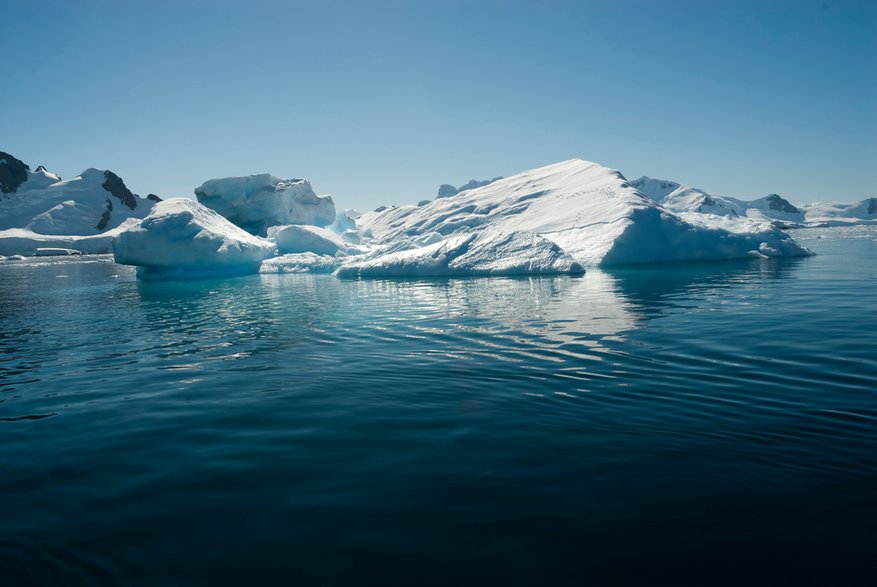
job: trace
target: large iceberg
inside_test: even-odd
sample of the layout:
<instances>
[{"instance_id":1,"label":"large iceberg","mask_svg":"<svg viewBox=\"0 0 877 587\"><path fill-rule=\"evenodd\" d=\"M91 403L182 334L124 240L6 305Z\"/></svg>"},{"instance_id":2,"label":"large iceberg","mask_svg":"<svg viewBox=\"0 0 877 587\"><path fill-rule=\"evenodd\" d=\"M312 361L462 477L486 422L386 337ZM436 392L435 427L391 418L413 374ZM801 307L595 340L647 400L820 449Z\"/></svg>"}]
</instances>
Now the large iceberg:
<instances>
[{"instance_id":1,"label":"large iceberg","mask_svg":"<svg viewBox=\"0 0 877 587\"><path fill-rule=\"evenodd\" d=\"M775 256L803 256L811 253L769 223L744 218L732 219L705 214L681 215L668 210L637 190L618 172L588 161L573 159L522 173L424 205L383 208L364 214L357 221L357 226L385 246L435 233L444 239L422 251L414 249L386 255L379 247L371 254L351 259L338 269L338 274L370 276L434 274L436 265L430 262L436 252L456 253L457 247L478 246L478 257L501 259L506 252L495 244L503 242L497 235L534 235L512 239L534 238L532 246L517 248L510 257L515 272L569 272L562 267L605 266L661 262L730 259ZM535 261L544 252L545 242L556 248L560 264L524 263L530 250Z\"/></svg>"},{"instance_id":2,"label":"large iceberg","mask_svg":"<svg viewBox=\"0 0 877 587\"><path fill-rule=\"evenodd\" d=\"M37 248L68 248L91 253L110 253L110 241L115 234L127 226L130 220L143 218L160 198L153 195L143 198L131 192L120 177L111 171L91 168L66 182L40 165L34 172L27 164L7 153L0 152L0 254L33 254Z\"/></svg>"},{"instance_id":3,"label":"large iceberg","mask_svg":"<svg viewBox=\"0 0 877 587\"><path fill-rule=\"evenodd\" d=\"M275 255L275 245L270 241L253 235L233 224L216 212L192 200L180 198L163 201L155 205L149 215L137 224L118 234L112 241L116 263L139 266L141 277L165 276L190 277L237 274L257 272L262 261Z\"/></svg>"},{"instance_id":4,"label":"large iceberg","mask_svg":"<svg viewBox=\"0 0 877 587\"><path fill-rule=\"evenodd\" d=\"M269 174L260 174L243 177L234 177L208 180L194 191L199 202L216 211L233 223L255 235L266 236L268 227L280 225L303 224L327 226L334 222L336 213L331 196L319 196L314 193L309 182L303 179L279 179Z\"/></svg>"}]
</instances>

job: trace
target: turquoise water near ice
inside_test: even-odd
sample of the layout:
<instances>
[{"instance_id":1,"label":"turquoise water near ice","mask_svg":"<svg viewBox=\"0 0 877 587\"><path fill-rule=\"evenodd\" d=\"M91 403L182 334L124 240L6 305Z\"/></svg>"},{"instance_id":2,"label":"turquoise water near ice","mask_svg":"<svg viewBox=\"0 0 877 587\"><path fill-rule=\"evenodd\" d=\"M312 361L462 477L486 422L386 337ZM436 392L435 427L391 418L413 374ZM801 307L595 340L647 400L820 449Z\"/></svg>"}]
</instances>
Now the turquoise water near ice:
<instances>
[{"instance_id":1,"label":"turquoise water near ice","mask_svg":"<svg viewBox=\"0 0 877 587\"><path fill-rule=\"evenodd\" d=\"M144 283L106 257L13 261L0 264L0 584L494 584L662 584L867 583L874 578L877 497L877 227L796 231L795 236L819 254L812 258L593 270L581 278L342 281L329 276L259 275L222 280Z\"/></svg>"}]
</instances>

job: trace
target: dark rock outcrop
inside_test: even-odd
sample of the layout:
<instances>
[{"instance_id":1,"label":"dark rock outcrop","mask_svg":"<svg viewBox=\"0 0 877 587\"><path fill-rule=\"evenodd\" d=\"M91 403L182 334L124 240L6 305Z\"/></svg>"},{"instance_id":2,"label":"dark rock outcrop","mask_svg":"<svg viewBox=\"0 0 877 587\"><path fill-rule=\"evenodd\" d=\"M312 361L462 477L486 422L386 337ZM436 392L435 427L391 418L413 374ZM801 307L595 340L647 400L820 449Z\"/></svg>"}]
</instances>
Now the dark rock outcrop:
<instances>
[{"instance_id":1,"label":"dark rock outcrop","mask_svg":"<svg viewBox=\"0 0 877 587\"><path fill-rule=\"evenodd\" d=\"M113 208L111 200L107 199L107 208L102 214L101 218L95 228L98 230L103 231L108 224L111 216L111 212Z\"/></svg>"},{"instance_id":2,"label":"dark rock outcrop","mask_svg":"<svg viewBox=\"0 0 877 587\"><path fill-rule=\"evenodd\" d=\"M28 180L27 172L31 170L28 165L8 153L0 151L0 192L7 194L15 193L19 186Z\"/></svg>"},{"instance_id":3,"label":"dark rock outcrop","mask_svg":"<svg viewBox=\"0 0 877 587\"><path fill-rule=\"evenodd\" d=\"M157 203L162 201L162 198L154 194L151 193L146 196L147 199Z\"/></svg>"},{"instance_id":4,"label":"dark rock outcrop","mask_svg":"<svg viewBox=\"0 0 877 587\"><path fill-rule=\"evenodd\" d=\"M118 175L108 170L104 172L106 180L101 186L121 201L126 206L130 209L135 209L137 204L135 195L126 187L122 179Z\"/></svg>"},{"instance_id":5,"label":"dark rock outcrop","mask_svg":"<svg viewBox=\"0 0 877 587\"><path fill-rule=\"evenodd\" d=\"M789 202L777 194L772 194L767 197L770 209L787 213L799 213L799 210Z\"/></svg>"}]
</instances>

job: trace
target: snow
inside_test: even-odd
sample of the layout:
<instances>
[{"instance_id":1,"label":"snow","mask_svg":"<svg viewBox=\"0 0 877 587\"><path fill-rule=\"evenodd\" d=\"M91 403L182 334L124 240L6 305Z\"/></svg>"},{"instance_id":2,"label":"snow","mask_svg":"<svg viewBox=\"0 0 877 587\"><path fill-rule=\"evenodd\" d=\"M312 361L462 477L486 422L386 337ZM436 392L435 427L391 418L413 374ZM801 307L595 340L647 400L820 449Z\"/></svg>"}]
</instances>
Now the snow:
<instances>
[{"instance_id":1,"label":"snow","mask_svg":"<svg viewBox=\"0 0 877 587\"><path fill-rule=\"evenodd\" d=\"M442 184L438 189L436 199L451 197L468 190L486 186L503 178L500 175L491 179L481 180L470 179L467 183L462 185L458 188L450 184ZM430 201L428 200L421 200L417 205L424 205Z\"/></svg>"},{"instance_id":2,"label":"snow","mask_svg":"<svg viewBox=\"0 0 877 587\"><path fill-rule=\"evenodd\" d=\"M91 253L109 253L111 238L130 223L144 217L155 203L131 193L120 178L110 171L91 168L66 182L40 165L34 172L24 163L7 154L1 154L0 167L5 167L4 173L14 177L15 183L0 194L0 254L35 254L37 248L71 249Z\"/></svg>"},{"instance_id":3,"label":"snow","mask_svg":"<svg viewBox=\"0 0 877 587\"><path fill-rule=\"evenodd\" d=\"M338 274L348 274L358 269L361 276L380 271L433 272L438 261L434 251L447 256L462 244L448 237L489 231L505 235L520 233L534 234L555 245L573 261L583 266L618 265L659 262L745 258L767 255L801 256L810 254L808 250L798 245L786 234L765 223L748 220L743 222L700 213L697 218L683 217L663 207L631 186L619 172L588 161L573 159L522 173L448 198L437 199L424 206L404 206L374 210L361 216L357 225L364 231L371 231L377 242L386 245L435 233L446 239L424 251L404 251L393 257L375 257L376 253L341 267ZM510 261L519 271L525 266L519 257L527 252L522 250ZM536 263L533 272L545 272L545 266ZM497 248L493 255L499 259L504 252Z\"/></svg>"},{"instance_id":4,"label":"snow","mask_svg":"<svg viewBox=\"0 0 877 587\"><path fill-rule=\"evenodd\" d=\"M275 247L272 242L253 235L236 226L214 211L192 200L177 197L157 203L148 216L138 224L118 234L112 241L116 263L140 266L142 277L197 277L257 272L261 261L275 255Z\"/></svg>"},{"instance_id":5,"label":"snow","mask_svg":"<svg viewBox=\"0 0 877 587\"><path fill-rule=\"evenodd\" d=\"M812 226L836 226L877 223L877 198L869 198L856 203L815 203L804 206L796 206L778 194L773 194L753 200L745 200L731 197L714 195L700 189L670 181L655 179L644 176L630 184L667 209L679 214L695 212L705 214L746 217L757 221L770 223L779 228L798 228Z\"/></svg>"},{"instance_id":6,"label":"snow","mask_svg":"<svg viewBox=\"0 0 877 587\"><path fill-rule=\"evenodd\" d=\"M303 179L279 179L269 174L255 175L208 180L194 191L199 202L212 209L254 235L266 236L268 227L279 225L304 224L327 226L335 222L336 212L331 196L316 196L308 181Z\"/></svg>"},{"instance_id":7,"label":"snow","mask_svg":"<svg viewBox=\"0 0 877 587\"><path fill-rule=\"evenodd\" d=\"M65 248L77 250L89 254L106 254L112 252L112 239L131 226L136 226L140 220L130 217L119 226L115 228L96 235L49 235L39 234L27 229L14 228L0 231L0 254L9 255L17 254L34 255L37 248Z\"/></svg>"},{"instance_id":8,"label":"snow","mask_svg":"<svg viewBox=\"0 0 877 587\"><path fill-rule=\"evenodd\" d=\"M267 237L275 242L280 253L314 253L320 255L334 255L339 252L346 253L349 246L340 235L328 229L309 225L289 225L277 227L269 227Z\"/></svg>"},{"instance_id":9,"label":"snow","mask_svg":"<svg viewBox=\"0 0 877 587\"><path fill-rule=\"evenodd\" d=\"M134 196L134 209L128 207L104 187L110 172L96 169L89 169L68 181L53 181L57 176L44 171L28 173L28 180L19 186L15 193L0 196L0 231L11 229L25 229L40 235L61 235L74 236L95 235L117 227L130 218L143 218L153 206L153 201ZM107 220L100 229L102 218L106 212Z\"/></svg>"},{"instance_id":10,"label":"snow","mask_svg":"<svg viewBox=\"0 0 877 587\"><path fill-rule=\"evenodd\" d=\"M805 207L805 215L807 224L823 226L840 226L856 224L877 224L877 198L869 198L856 203L840 203L836 202L819 204L815 204Z\"/></svg>"},{"instance_id":11,"label":"snow","mask_svg":"<svg viewBox=\"0 0 877 587\"><path fill-rule=\"evenodd\" d=\"M666 180L656 179L645 176L643 176L638 179L630 182L631 186L654 201L659 202L663 201L669 194L681 187L679 183Z\"/></svg>"},{"instance_id":12,"label":"snow","mask_svg":"<svg viewBox=\"0 0 877 587\"><path fill-rule=\"evenodd\" d=\"M129 207L103 187L114 177L93 169L67 182L56 181L39 190L50 191L62 184L69 197L55 198L24 226L0 227L0 254L33 253L42 248L68 249L89 253L113 250L117 263L139 266L140 277L197 277L253 273L331 273L344 278L582 274L587 267L690 261L811 255L775 224L797 224L812 211L797 208L775 194L751 202L718 196L678 183L644 177L629 183L621 173L589 161L573 159L484 183L419 205L380 207L364 214L351 210L336 214L331 197L315 195L306 179L281 180L268 174L210 180L196 190L199 202L179 198ZM45 232L63 226L82 225L88 216L88 196L98 188L111 197L112 211L132 212L106 231L74 236ZM868 200L859 204L818 209L825 218L872 217L877 204ZM38 190L30 188L5 197L0 206ZM34 185L52 180L42 169Z\"/></svg>"}]
</instances>

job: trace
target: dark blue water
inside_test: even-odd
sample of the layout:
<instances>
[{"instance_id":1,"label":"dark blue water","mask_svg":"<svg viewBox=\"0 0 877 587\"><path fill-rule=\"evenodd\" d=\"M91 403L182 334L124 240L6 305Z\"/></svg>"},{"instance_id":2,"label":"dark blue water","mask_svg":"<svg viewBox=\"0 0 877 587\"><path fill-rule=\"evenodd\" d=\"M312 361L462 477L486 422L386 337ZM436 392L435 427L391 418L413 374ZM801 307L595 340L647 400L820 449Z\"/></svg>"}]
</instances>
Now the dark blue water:
<instances>
[{"instance_id":1,"label":"dark blue water","mask_svg":"<svg viewBox=\"0 0 877 587\"><path fill-rule=\"evenodd\" d=\"M714 584L863 583L875 578L877 464L877 228L799 231L796 235L819 254L815 258L593 271L581 278L341 281L330 276L266 275L212 281L143 283L105 258L0 263L0 583L19 584L449 584Z\"/></svg>"}]
</instances>

